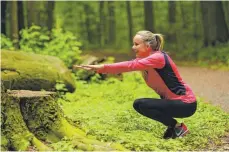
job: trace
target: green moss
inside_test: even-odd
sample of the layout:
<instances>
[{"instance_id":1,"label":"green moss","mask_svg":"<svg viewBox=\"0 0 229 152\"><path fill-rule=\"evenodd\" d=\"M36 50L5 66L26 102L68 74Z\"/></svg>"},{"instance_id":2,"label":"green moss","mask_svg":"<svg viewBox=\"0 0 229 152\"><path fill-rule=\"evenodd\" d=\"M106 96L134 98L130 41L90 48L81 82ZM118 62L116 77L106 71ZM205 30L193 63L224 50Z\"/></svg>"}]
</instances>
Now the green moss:
<instances>
[{"instance_id":1,"label":"green moss","mask_svg":"<svg viewBox=\"0 0 229 152\"><path fill-rule=\"evenodd\" d=\"M56 142L60 140L64 137L71 137L74 135L86 135L83 132L70 125L65 119L63 115L62 111L58 105L57 103L56 105L55 99L51 97L41 97L43 98L35 99L22 99L21 102L21 107L24 119L26 122L28 127L39 139L46 140L52 142Z\"/></svg>"},{"instance_id":2,"label":"green moss","mask_svg":"<svg viewBox=\"0 0 229 152\"><path fill-rule=\"evenodd\" d=\"M0 105L3 107L4 105L3 111L4 123L1 125L5 127L4 128L2 131L3 133L10 142L10 144L9 146L14 150L27 150L27 149L30 144L31 138L32 140L32 135L28 130L25 123L24 122L20 111L19 100L16 100L12 98L5 98L4 104Z\"/></svg>"},{"instance_id":3,"label":"green moss","mask_svg":"<svg viewBox=\"0 0 229 152\"><path fill-rule=\"evenodd\" d=\"M1 151L5 151L8 150L8 146L9 142L7 138L3 135L2 134L1 132Z\"/></svg>"},{"instance_id":4,"label":"green moss","mask_svg":"<svg viewBox=\"0 0 229 152\"><path fill-rule=\"evenodd\" d=\"M71 73L66 67L62 61L55 57L35 54L22 52L18 51L1 51L2 55L2 66L1 70L2 82L6 88L11 89L21 89L42 90L40 89L49 90L54 90L56 82L61 81L65 84L67 89L72 93L75 89L75 85L74 80L71 75Z\"/></svg>"},{"instance_id":5,"label":"green moss","mask_svg":"<svg viewBox=\"0 0 229 152\"><path fill-rule=\"evenodd\" d=\"M35 137L34 137L32 141L33 145L35 145L38 150L41 151L49 151L52 149L50 148L45 145L39 140Z\"/></svg>"}]
</instances>

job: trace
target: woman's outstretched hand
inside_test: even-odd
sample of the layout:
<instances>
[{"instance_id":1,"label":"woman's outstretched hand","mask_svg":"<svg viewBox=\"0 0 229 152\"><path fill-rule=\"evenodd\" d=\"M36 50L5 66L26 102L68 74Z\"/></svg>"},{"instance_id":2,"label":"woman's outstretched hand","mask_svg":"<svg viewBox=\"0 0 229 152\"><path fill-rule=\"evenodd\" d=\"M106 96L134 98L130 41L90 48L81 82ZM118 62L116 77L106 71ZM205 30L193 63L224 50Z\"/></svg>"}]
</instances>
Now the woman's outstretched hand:
<instances>
[{"instance_id":1,"label":"woman's outstretched hand","mask_svg":"<svg viewBox=\"0 0 229 152\"><path fill-rule=\"evenodd\" d=\"M99 70L105 67L103 66L105 65L73 65L73 69L76 69L77 68L86 70L91 71L89 70L95 71Z\"/></svg>"}]
</instances>

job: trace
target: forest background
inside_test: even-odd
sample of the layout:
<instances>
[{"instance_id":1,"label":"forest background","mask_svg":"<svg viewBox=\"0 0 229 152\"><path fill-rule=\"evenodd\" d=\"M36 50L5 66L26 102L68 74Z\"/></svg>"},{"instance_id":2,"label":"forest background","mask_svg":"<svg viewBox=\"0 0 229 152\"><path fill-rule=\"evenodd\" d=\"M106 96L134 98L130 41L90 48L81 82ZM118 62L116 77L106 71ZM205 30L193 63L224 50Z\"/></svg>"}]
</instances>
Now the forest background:
<instances>
[{"instance_id":1,"label":"forest background","mask_svg":"<svg viewBox=\"0 0 229 152\"><path fill-rule=\"evenodd\" d=\"M164 51L169 52L174 59L181 61L190 61L204 65L210 65L215 64L228 67L229 63L229 47L228 43L229 37L229 5L228 1L217 1L213 2L201 1L67 1L1 1L1 29L2 37L1 44L2 48L20 49L26 51L30 51L59 56L69 64L80 54L78 50L95 52L104 51L115 53L119 52L131 54L132 39L136 32L140 30L149 30L155 33L160 33L164 35L165 41ZM74 45L78 48L70 47L63 46L68 43L69 39L74 39L73 43L80 42ZM57 42L53 42L55 38Z\"/></svg>"}]
</instances>

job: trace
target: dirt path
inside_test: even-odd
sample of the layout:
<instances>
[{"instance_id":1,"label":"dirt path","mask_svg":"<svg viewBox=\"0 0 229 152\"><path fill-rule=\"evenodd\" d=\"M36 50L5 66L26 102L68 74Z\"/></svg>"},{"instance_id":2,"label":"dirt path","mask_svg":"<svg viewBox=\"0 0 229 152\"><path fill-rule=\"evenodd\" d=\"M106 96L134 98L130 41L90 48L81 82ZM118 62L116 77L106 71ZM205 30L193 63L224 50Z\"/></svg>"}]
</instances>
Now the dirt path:
<instances>
[{"instance_id":1,"label":"dirt path","mask_svg":"<svg viewBox=\"0 0 229 152\"><path fill-rule=\"evenodd\" d=\"M225 111L229 113L229 71L219 71L196 67L178 67L178 69L184 81L190 85L196 95L202 97L207 101L213 104L214 105L219 106Z\"/></svg>"},{"instance_id":2,"label":"dirt path","mask_svg":"<svg viewBox=\"0 0 229 152\"><path fill-rule=\"evenodd\" d=\"M228 113L229 113L229 71L222 71L212 70L204 68L194 67L183 67L179 66L178 69L184 81L190 85L196 95L201 97L205 99L205 101L209 102L214 105L217 106L221 107L222 109ZM225 133L227 134L225 136L221 138L222 144L220 145L216 145L212 143L211 142L207 148L208 149L203 149L203 151L229 151L229 133Z\"/></svg>"}]
</instances>

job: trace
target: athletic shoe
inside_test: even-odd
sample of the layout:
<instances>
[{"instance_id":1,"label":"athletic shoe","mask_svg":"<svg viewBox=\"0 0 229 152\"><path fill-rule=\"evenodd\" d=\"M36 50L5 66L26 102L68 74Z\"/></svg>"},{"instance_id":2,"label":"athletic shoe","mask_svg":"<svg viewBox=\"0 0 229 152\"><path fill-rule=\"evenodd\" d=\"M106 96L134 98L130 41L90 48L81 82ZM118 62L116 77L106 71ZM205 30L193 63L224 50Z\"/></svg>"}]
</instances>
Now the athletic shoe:
<instances>
[{"instance_id":1,"label":"athletic shoe","mask_svg":"<svg viewBox=\"0 0 229 152\"><path fill-rule=\"evenodd\" d=\"M187 127L184 123L181 123L181 126L175 127L174 130L176 137L180 137L180 138L184 137L188 132L189 134L189 131Z\"/></svg>"},{"instance_id":2,"label":"athletic shoe","mask_svg":"<svg viewBox=\"0 0 229 152\"><path fill-rule=\"evenodd\" d=\"M176 135L174 129L175 128L169 127L168 127L164 133L163 138L165 139L174 138Z\"/></svg>"}]
</instances>

